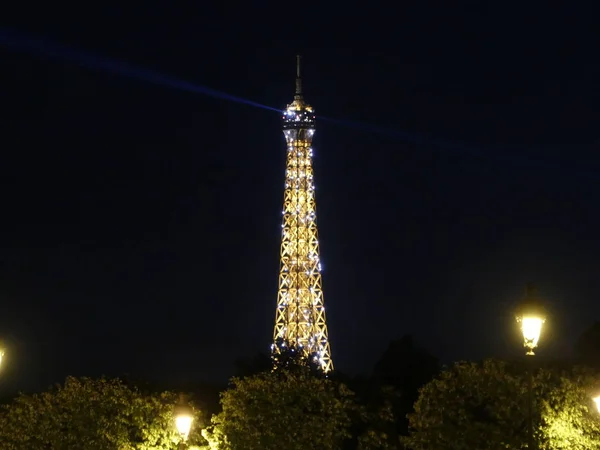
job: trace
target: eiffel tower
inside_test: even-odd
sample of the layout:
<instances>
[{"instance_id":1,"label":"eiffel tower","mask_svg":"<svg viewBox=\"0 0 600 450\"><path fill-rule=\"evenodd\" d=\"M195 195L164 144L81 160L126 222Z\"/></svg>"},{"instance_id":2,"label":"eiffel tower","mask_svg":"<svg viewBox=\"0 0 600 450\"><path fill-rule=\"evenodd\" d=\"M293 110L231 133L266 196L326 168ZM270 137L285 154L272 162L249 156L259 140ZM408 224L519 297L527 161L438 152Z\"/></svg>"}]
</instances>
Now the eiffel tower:
<instances>
[{"instance_id":1,"label":"eiffel tower","mask_svg":"<svg viewBox=\"0 0 600 450\"><path fill-rule=\"evenodd\" d=\"M333 370L323 297L316 214L315 189L314 185L312 140L315 130L315 114L313 108L304 101L300 71L300 56L298 56L295 96L293 102L289 104L283 114L283 131L287 144L287 151L280 256L280 268L276 314L272 349L274 353L280 352L287 345L293 345L296 350L311 358L326 372Z\"/></svg>"}]
</instances>

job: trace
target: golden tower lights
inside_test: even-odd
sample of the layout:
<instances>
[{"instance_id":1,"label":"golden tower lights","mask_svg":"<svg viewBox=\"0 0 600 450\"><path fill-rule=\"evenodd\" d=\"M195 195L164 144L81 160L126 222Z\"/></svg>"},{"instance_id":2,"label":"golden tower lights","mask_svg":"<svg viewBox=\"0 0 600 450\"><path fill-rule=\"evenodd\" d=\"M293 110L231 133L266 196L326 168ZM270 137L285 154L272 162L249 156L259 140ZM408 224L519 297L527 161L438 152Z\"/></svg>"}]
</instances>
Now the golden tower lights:
<instances>
[{"instance_id":1,"label":"golden tower lights","mask_svg":"<svg viewBox=\"0 0 600 450\"><path fill-rule=\"evenodd\" d=\"M272 349L276 354L284 345L293 345L296 350L311 358L327 373L333 369L329 343L322 289L322 282L316 216L316 209L311 145L315 127L314 109L303 100L300 72L300 57L297 56L296 90L293 102L288 105L283 115L283 130L287 144L287 152L282 227L282 238L280 252L280 267L276 315Z\"/></svg>"}]
</instances>

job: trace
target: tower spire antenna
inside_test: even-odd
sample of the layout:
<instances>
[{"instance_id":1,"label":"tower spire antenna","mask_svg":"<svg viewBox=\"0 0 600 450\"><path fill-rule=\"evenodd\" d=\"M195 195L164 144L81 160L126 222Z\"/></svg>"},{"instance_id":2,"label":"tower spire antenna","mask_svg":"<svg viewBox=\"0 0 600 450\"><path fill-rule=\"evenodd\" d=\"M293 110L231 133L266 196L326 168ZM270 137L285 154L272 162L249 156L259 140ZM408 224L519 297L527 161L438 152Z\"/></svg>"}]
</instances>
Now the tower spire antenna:
<instances>
[{"instance_id":1,"label":"tower spire antenna","mask_svg":"<svg viewBox=\"0 0 600 450\"><path fill-rule=\"evenodd\" d=\"M301 77L300 66L301 56L297 54L296 59L296 66L297 71L296 76L296 89L295 94L298 95L302 95L302 86Z\"/></svg>"}]
</instances>

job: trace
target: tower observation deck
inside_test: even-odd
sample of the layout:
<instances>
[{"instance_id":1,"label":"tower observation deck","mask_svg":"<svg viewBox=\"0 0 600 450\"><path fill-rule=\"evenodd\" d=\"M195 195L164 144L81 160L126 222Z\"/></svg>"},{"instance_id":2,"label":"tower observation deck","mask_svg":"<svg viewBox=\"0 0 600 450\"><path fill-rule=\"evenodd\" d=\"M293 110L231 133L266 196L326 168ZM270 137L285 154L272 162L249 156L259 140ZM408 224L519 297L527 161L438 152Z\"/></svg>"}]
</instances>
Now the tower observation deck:
<instances>
[{"instance_id":1,"label":"tower observation deck","mask_svg":"<svg viewBox=\"0 0 600 450\"><path fill-rule=\"evenodd\" d=\"M272 349L274 353L280 352L286 345L291 345L315 361L326 372L333 370L323 297L320 257L316 217L315 189L314 185L312 140L315 130L315 116L313 108L304 101L300 73L300 59L298 55L297 62L296 89L293 102L289 104L283 114L283 131L287 145L287 151L282 226L282 237L280 251L280 267L276 314Z\"/></svg>"}]
</instances>

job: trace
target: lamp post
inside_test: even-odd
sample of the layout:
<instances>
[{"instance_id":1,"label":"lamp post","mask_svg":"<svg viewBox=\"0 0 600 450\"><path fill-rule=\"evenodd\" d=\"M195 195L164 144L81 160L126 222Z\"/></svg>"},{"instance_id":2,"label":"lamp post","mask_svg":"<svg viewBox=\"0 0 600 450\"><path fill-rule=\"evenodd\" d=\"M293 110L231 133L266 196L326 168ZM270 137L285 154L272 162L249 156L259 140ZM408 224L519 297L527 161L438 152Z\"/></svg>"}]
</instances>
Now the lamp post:
<instances>
[{"instance_id":1,"label":"lamp post","mask_svg":"<svg viewBox=\"0 0 600 450\"><path fill-rule=\"evenodd\" d=\"M179 446L180 449L185 449L187 441L193 420L193 410L187 403L185 395L180 394L179 402L175 407L174 414L175 420L175 424L176 428L180 435L181 439Z\"/></svg>"},{"instance_id":2,"label":"lamp post","mask_svg":"<svg viewBox=\"0 0 600 450\"><path fill-rule=\"evenodd\" d=\"M534 350L538 345L543 325L546 319L545 311L536 289L532 284L528 284L526 288L526 293L517 311L516 319L520 324L523 337L523 343L526 350L526 355L532 357L535 355ZM535 449L535 444L533 425L533 408L534 404L533 393L533 358L529 358L528 377L528 425L529 437L528 449Z\"/></svg>"}]
</instances>

